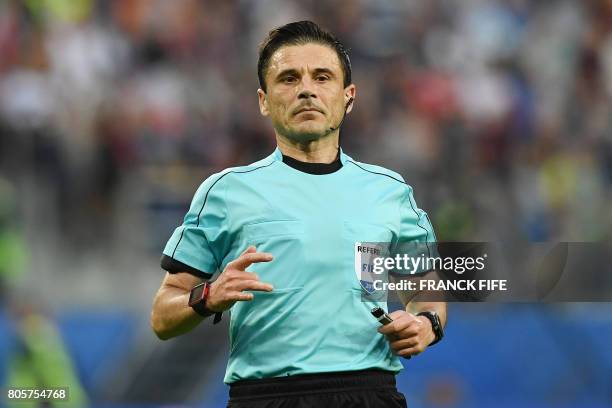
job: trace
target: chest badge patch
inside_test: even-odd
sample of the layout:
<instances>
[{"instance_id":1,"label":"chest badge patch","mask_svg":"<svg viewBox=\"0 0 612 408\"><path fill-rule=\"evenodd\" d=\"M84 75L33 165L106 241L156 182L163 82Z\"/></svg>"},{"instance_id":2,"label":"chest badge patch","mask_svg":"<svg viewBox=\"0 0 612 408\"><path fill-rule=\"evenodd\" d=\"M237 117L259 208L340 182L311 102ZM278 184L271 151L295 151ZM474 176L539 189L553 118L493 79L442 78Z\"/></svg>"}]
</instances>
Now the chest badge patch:
<instances>
[{"instance_id":1,"label":"chest badge patch","mask_svg":"<svg viewBox=\"0 0 612 408\"><path fill-rule=\"evenodd\" d=\"M355 259L354 269L357 279L360 283L362 289L367 295L371 295L376 292L374 285L374 281L381 281L386 282L387 280L386 272L380 273L374 273L374 259L386 256L386 248L379 243L359 242L355 242L354 251L354 261Z\"/></svg>"}]
</instances>

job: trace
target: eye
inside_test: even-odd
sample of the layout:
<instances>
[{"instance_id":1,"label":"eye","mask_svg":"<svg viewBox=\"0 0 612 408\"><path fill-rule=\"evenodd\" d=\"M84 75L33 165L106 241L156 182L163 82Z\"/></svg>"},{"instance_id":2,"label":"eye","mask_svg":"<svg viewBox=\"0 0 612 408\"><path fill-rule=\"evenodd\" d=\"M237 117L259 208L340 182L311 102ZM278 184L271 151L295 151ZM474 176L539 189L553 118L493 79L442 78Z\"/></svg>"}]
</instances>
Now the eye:
<instances>
[{"instance_id":1,"label":"eye","mask_svg":"<svg viewBox=\"0 0 612 408\"><path fill-rule=\"evenodd\" d=\"M282 81L284 83L291 84L296 82L298 80L293 76L286 76L288 77L284 77Z\"/></svg>"},{"instance_id":2,"label":"eye","mask_svg":"<svg viewBox=\"0 0 612 408\"><path fill-rule=\"evenodd\" d=\"M324 82L328 80L329 80L329 76L325 75L318 75L316 78L316 80L320 82Z\"/></svg>"}]
</instances>

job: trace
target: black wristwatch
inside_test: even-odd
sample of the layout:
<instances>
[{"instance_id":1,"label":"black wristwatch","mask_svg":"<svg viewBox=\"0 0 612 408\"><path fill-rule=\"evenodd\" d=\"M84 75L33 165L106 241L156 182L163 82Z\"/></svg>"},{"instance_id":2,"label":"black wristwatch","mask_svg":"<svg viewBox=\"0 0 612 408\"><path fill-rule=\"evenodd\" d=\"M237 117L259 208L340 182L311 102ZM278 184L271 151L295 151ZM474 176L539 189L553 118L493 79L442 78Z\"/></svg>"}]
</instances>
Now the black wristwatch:
<instances>
[{"instance_id":1,"label":"black wristwatch","mask_svg":"<svg viewBox=\"0 0 612 408\"><path fill-rule=\"evenodd\" d=\"M191 289L188 305L197 313L204 317L208 317L214 314L215 316L213 323L214 325L221 321L222 312L213 312L206 308L206 301L208 297L210 288L210 282L202 282Z\"/></svg>"},{"instance_id":2,"label":"black wristwatch","mask_svg":"<svg viewBox=\"0 0 612 408\"><path fill-rule=\"evenodd\" d=\"M434 341L429 344L429 346L433 345L439 342L444 336L444 331L440 321L440 319L437 313L432 311L425 311L417 313L417 316L423 316L427 318L431 323L433 331L435 335Z\"/></svg>"}]
</instances>

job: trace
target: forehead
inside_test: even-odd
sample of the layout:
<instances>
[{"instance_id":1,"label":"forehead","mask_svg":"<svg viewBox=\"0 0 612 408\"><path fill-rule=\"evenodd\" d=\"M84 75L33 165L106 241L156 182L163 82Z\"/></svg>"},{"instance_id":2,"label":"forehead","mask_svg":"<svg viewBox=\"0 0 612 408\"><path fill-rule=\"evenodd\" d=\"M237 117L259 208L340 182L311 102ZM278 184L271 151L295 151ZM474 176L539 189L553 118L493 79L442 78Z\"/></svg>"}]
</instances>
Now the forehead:
<instances>
[{"instance_id":1,"label":"forehead","mask_svg":"<svg viewBox=\"0 0 612 408\"><path fill-rule=\"evenodd\" d=\"M299 70L304 69L326 68L334 72L342 72L341 64L335 50L326 45L314 43L309 43L301 45L290 45L279 48L271 57L268 69L268 74L273 74L289 69L295 69Z\"/></svg>"}]
</instances>

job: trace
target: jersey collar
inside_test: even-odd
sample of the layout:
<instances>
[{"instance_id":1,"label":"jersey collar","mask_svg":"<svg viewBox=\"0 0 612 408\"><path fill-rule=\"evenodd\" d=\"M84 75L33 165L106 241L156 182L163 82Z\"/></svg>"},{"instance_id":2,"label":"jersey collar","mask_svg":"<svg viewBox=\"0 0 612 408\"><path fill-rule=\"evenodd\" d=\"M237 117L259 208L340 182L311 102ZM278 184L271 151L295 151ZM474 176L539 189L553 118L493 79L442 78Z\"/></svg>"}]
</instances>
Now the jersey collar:
<instances>
[{"instance_id":1,"label":"jersey collar","mask_svg":"<svg viewBox=\"0 0 612 408\"><path fill-rule=\"evenodd\" d=\"M274 158L299 171L310 174L319 175L330 174L339 170L346 162L350 157L343 153L341 147L339 150L339 154L335 161L331 163L315 163L303 162L288 156L284 156L277 146L273 154Z\"/></svg>"}]
</instances>

